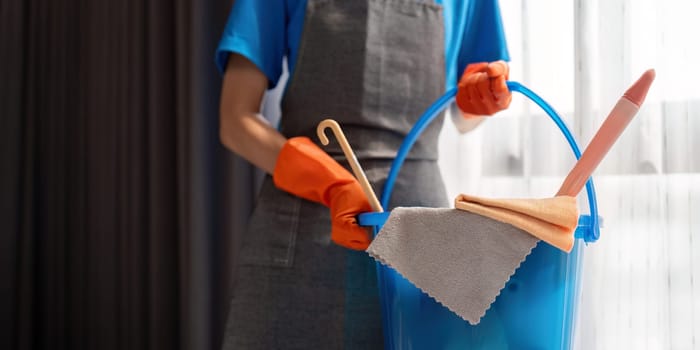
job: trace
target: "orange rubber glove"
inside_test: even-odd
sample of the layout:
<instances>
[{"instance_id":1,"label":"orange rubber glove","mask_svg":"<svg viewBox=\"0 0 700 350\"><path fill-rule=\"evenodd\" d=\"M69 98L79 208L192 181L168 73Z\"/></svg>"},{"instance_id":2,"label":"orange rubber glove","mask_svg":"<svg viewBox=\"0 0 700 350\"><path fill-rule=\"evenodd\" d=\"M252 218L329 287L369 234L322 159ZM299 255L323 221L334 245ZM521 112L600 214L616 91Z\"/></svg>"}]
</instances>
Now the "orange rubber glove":
<instances>
[{"instance_id":1,"label":"orange rubber glove","mask_svg":"<svg viewBox=\"0 0 700 350\"><path fill-rule=\"evenodd\" d=\"M506 62L502 61L496 61L489 63L484 62L469 64L466 68L460 80L456 97L456 102L461 111L466 114L465 117L470 115L479 116L492 115L507 108L511 101L512 96L506 84L509 72L509 68Z\"/></svg>"},{"instance_id":2,"label":"orange rubber glove","mask_svg":"<svg viewBox=\"0 0 700 350\"><path fill-rule=\"evenodd\" d=\"M306 137L295 137L289 139L284 145L277 159L273 175L273 180L276 186L280 189L308 200L322 204L330 208L332 221L331 238L333 242L344 247L357 250L365 250L369 245L371 241L369 233L366 228L360 227L357 223L356 216L360 213L373 211L359 183L350 172L344 168Z\"/></svg>"}]
</instances>

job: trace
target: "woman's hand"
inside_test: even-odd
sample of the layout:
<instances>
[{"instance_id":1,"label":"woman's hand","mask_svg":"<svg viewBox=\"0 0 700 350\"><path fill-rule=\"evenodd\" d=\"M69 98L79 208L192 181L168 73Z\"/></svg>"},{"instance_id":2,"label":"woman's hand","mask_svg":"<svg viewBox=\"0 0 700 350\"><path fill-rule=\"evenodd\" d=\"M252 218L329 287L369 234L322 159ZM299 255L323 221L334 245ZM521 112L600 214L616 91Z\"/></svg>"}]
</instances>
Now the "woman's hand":
<instances>
[{"instance_id":1,"label":"woman's hand","mask_svg":"<svg viewBox=\"0 0 700 350\"><path fill-rule=\"evenodd\" d=\"M462 113L463 117L468 118L492 115L509 107L512 96L506 84L508 78L509 68L506 62L502 61L497 61L489 63L485 62L469 64L463 74L458 85L458 90L456 98L456 103Z\"/></svg>"},{"instance_id":2,"label":"woman's hand","mask_svg":"<svg viewBox=\"0 0 700 350\"><path fill-rule=\"evenodd\" d=\"M361 213L373 211L359 183L352 174L306 137L293 137L286 142L281 151L274 170L273 179L276 187L305 199L322 204L330 208L331 220L331 240L335 243L344 247L357 250L364 250L369 246L371 239L368 230L358 225L356 216Z\"/></svg>"}]
</instances>

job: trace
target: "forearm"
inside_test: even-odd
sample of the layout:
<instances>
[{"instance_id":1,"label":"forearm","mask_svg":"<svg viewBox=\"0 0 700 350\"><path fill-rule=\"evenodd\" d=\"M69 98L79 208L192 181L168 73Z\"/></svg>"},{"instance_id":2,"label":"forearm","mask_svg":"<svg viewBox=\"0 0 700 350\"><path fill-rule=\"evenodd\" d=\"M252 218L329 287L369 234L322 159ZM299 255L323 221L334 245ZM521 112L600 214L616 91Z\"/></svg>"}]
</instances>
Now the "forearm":
<instances>
[{"instance_id":1,"label":"forearm","mask_svg":"<svg viewBox=\"0 0 700 350\"><path fill-rule=\"evenodd\" d=\"M457 108L454 108L451 114L452 121L459 133L464 134L471 131L480 125L486 118L485 116L480 116L469 114L462 112Z\"/></svg>"},{"instance_id":2,"label":"forearm","mask_svg":"<svg viewBox=\"0 0 700 350\"><path fill-rule=\"evenodd\" d=\"M239 113L235 116L223 117L223 113L228 113L222 111L222 121L220 129L220 138L222 143L229 149L263 170L270 174L273 173L276 161L279 153L286 139L283 135L269 125L260 114L248 112L227 112L233 114Z\"/></svg>"},{"instance_id":3,"label":"forearm","mask_svg":"<svg viewBox=\"0 0 700 350\"><path fill-rule=\"evenodd\" d=\"M280 151L286 140L284 136L271 126L267 122L260 114L260 105L267 86L267 78L255 65L240 55L232 54L229 59L222 86L220 109L220 141L229 149L270 174L274 172L275 164Z\"/></svg>"}]
</instances>

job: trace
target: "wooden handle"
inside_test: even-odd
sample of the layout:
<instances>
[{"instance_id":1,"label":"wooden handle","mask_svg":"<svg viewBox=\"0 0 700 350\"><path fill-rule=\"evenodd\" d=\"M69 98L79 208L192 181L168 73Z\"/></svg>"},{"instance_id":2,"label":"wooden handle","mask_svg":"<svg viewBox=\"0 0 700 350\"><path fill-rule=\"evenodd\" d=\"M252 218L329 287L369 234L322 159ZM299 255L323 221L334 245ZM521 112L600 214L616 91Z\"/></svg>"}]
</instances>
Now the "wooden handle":
<instances>
[{"instance_id":1,"label":"wooden handle","mask_svg":"<svg viewBox=\"0 0 700 350\"><path fill-rule=\"evenodd\" d=\"M329 140L325 133L325 128L330 128L339 142L341 148L352 169L355 176L359 182L374 211L379 212L383 212L383 209L355 155L346 138L339 124L334 119L325 119L318 124L317 129L317 134L323 145L329 145Z\"/></svg>"}]
</instances>

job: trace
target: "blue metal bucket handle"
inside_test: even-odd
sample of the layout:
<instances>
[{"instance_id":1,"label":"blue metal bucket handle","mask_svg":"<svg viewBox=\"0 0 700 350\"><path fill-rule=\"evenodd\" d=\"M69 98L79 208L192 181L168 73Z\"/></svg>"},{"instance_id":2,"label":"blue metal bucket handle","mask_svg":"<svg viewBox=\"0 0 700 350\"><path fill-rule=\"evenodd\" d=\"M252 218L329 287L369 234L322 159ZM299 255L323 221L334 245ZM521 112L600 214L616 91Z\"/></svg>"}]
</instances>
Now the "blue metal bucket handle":
<instances>
[{"instance_id":1,"label":"blue metal bucket handle","mask_svg":"<svg viewBox=\"0 0 700 350\"><path fill-rule=\"evenodd\" d=\"M389 201L398 172L403 164L410 150L420 135L431 122L446 108L452 103L457 92L457 87L448 91L429 107L413 127L402 143L393 162L381 196L381 203L384 208L388 208ZM593 181L590 177L586 184L586 189L589 203L590 215L580 215L579 223L575 233L575 238L583 238L585 242L594 242L598 240L600 234L600 230L596 196ZM519 92L530 99L542 108L555 123L566 138L577 159L582 155L573 136L563 121L552 107L540 97L532 91L518 82L508 81L507 86L512 91ZM381 213L363 213L358 216L359 224L363 226L374 226L378 228L382 226L388 217L389 212Z\"/></svg>"}]
</instances>

